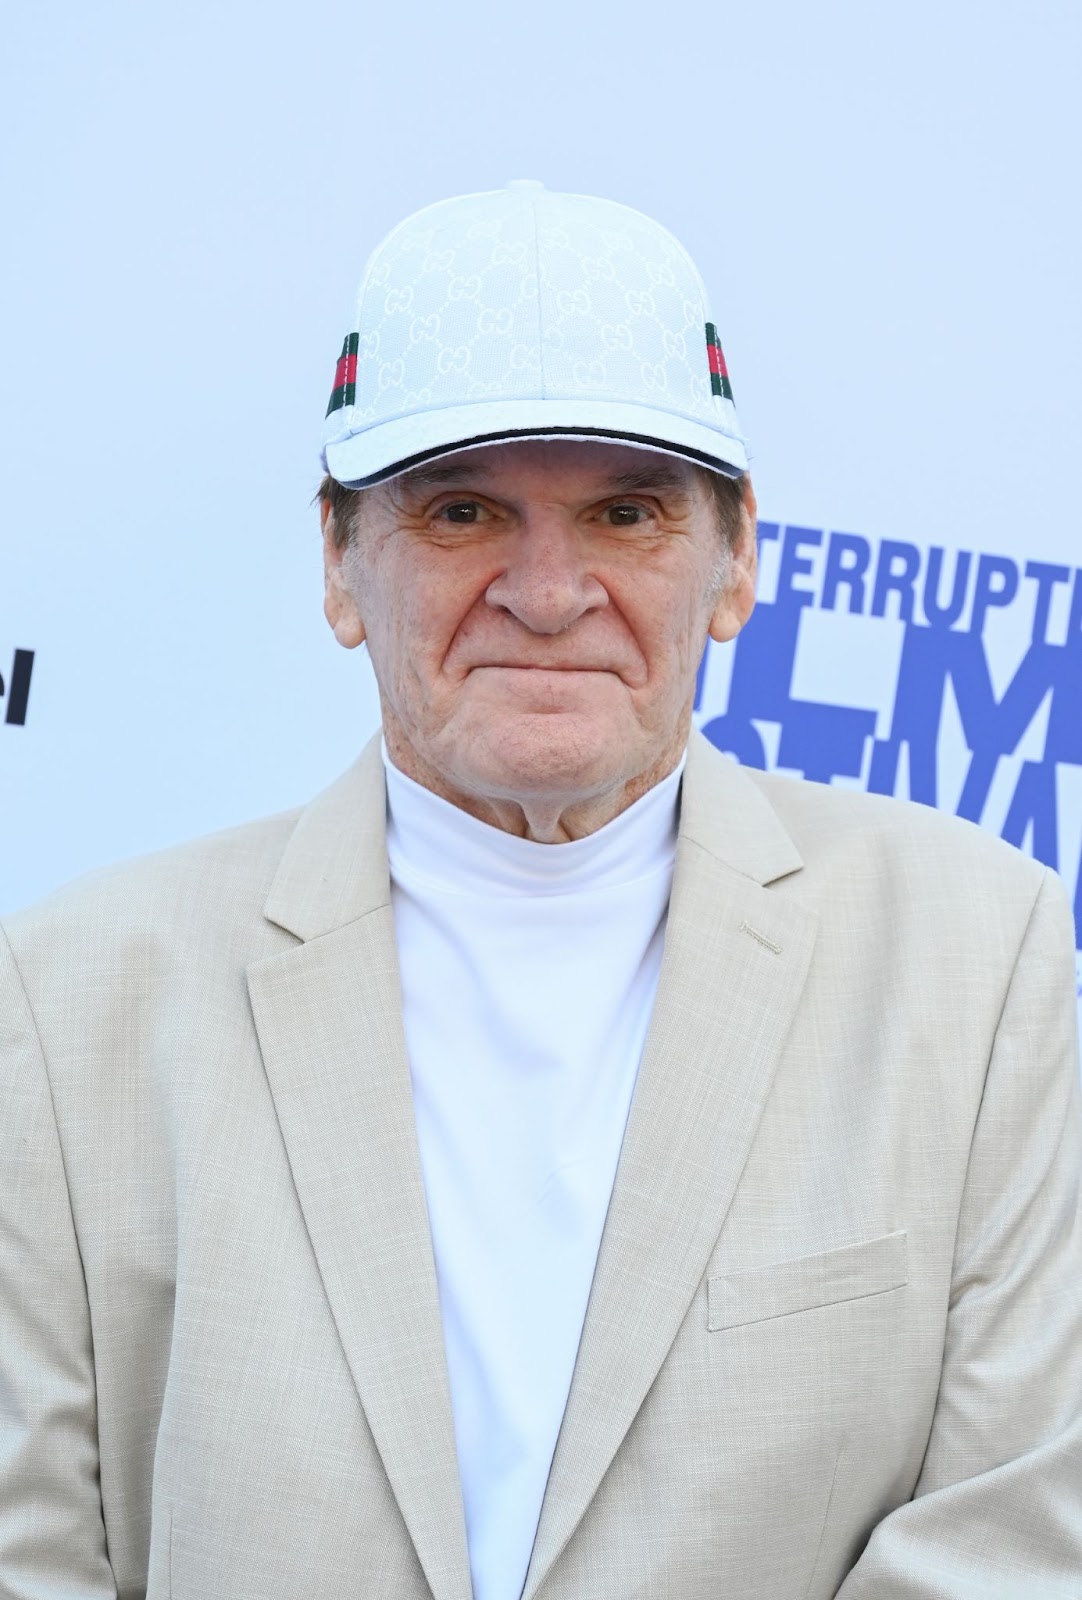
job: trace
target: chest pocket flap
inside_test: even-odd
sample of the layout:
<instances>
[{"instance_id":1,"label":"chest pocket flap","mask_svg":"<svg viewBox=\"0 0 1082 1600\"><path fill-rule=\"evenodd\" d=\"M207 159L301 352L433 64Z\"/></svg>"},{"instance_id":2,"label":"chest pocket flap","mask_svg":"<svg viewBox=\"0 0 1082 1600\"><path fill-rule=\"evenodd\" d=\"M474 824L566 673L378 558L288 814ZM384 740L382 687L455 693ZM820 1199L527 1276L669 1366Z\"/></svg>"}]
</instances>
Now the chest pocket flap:
<instances>
[{"instance_id":1,"label":"chest pocket flap","mask_svg":"<svg viewBox=\"0 0 1082 1600\"><path fill-rule=\"evenodd\" d=\"M908 1283L906 1231L899 1232L814 1255L708 1278L708 1329L718 1331L818 1307L884 1293Z\"/></svg>"}]
</instances>

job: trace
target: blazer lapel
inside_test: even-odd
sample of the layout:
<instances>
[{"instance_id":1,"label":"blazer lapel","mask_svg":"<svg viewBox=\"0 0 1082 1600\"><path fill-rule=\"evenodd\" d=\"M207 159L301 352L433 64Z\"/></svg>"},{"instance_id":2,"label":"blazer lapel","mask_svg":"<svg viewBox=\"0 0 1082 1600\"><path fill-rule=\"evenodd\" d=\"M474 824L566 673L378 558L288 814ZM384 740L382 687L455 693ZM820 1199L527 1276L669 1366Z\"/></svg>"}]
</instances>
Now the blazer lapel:
<instances>
[{"instance_id":1,"label":"blazer lapel","mask_svg":"<svg viewBox=\"0 0 1082 1600\"><path fill-rule=\"evenodd\" d=\"M263 1057L309 1236L360 1400L435 1600L470 1600L471 1585L440 1313L405 1044L384 838L385 790L377 740L349 773L302 814L283 860L265 914L305 942L248 968L249 989Z\"/></svg>"},{"instance_id":2,"label":"blazer lapel","mask_svg":"<svg viewBox=\"0 0 1082 1600\"><path fill-rule=\"evenodd\" d=\"M689 1309L741 1175L805 981L815 934L815 917L772 894L765 885L800 868L800 856L756 783L693 735L683 784L680 835L659 989L607 1218L570 1394L551 1470L523 1599L532 1600L579 1522L649 1390Z\"/></svg>"}]
</instances>

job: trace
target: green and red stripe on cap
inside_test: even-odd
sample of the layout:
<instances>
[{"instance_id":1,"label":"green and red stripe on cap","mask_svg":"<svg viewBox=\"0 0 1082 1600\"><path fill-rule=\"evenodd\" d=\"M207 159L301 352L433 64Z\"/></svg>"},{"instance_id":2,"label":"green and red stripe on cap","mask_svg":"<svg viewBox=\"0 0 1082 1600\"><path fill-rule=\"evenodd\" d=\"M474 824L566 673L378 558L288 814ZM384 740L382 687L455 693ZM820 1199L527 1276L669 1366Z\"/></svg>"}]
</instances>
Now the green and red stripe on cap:
<instances>
[{"instance_id":1,"label":"green and red stripe on cap","mask_svg":"<svg viewBox=\"0 0 1082 1600\"><path fill-rule=\"evenodd\" d=\"M707 322L705 326L708 360L712 395L723 397L731 401L733 397L727 367L716 327L713 323Z\"/></svg>"},{"instance_id":2,"label":"green and red stripe on cap","mask_svg":"<svg viewBox=\"0 0 1082 1600\"><path fill-rule=\"evenodd\" d=\"M351 332L345 338L335 372L334 385L327 410L326 415L344 407L353 405L355 401L357 363L359 344L359 332Z\"/></svg>"}]
</instances>

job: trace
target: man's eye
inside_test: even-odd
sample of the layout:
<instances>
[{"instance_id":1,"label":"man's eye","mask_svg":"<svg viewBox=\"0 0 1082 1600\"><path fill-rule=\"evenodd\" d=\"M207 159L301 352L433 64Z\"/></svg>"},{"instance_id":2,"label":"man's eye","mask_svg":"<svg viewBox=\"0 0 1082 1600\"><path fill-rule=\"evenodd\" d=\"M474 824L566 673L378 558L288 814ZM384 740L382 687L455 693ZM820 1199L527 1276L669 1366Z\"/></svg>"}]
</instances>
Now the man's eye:
<instances>
[{"instance_id":1,"label":"man's eye","mask_svg":"<svg viewBox=\"0 0 1082 1600\"><path fill-rule=\"evenodd\" d=\"M478 522L481 509L477 502L469 501L449 503L441 509L439 515L458 525L467 525Z\"/></svg>"},{"instance_id":2,"label":"man's eye","mask_svg":"<svg viewBox=\"0 0 1082 1600\"><path fill-rule=\"evenodd\" d=\"M634 526L646 519L646 513L643 507L633 504L617 504L607 508L610 524L617 527L629 527Z\"/></svg>"}]
</instances>

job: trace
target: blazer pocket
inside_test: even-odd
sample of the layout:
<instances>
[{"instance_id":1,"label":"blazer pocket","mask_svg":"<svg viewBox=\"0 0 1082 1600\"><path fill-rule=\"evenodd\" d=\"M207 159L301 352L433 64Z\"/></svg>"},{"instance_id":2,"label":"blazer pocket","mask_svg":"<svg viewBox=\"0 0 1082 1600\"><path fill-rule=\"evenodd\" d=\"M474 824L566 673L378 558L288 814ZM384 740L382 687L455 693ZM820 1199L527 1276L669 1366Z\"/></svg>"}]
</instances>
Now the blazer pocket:
<instances>
[{"instance_id":1,"label":"blazer pocket","mask_svg":"<svg viewBox=\"0 0 1082 1600\"><path fill-rule=\"evenodd\" d=\"M818 1307L884 1293L908 1283L907 1232L899 1232L814 1255L725 1275L708 1278L708 1329L713 1332L767 1320Z\"/></svg>"}]
</instances>

